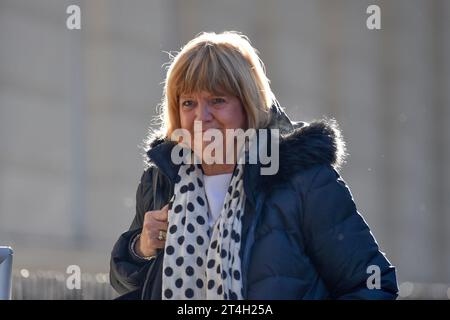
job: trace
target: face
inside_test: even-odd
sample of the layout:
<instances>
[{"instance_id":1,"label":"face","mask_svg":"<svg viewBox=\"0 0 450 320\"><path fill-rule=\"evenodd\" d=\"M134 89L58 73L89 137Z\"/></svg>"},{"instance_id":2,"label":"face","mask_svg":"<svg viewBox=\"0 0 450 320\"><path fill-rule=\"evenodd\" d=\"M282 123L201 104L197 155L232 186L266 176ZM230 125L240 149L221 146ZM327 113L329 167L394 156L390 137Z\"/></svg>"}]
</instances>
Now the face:
<instances>
[{"instance_id":1,"label":"face","mask_svg":"<svg viewBox=\"0 0 450 320\"><path fill-rule=\"evenodd\" d=\"M181 124L181 128L188 130L193 138L196 133L202 135L209 129L216 129L220 130L224 138L226 137L226 129L246 129L247 119L245 111L238 97L227 95L216 95L203 91L198 93L187 95L181 95L179 101L179 111ZM194 124L195 120L201 122L202 132L194 133ZM203 148L205 148L212 141L203 141ZM227 142L224 140L223 145L224 149Z\"/></svg>"}]
</instances>

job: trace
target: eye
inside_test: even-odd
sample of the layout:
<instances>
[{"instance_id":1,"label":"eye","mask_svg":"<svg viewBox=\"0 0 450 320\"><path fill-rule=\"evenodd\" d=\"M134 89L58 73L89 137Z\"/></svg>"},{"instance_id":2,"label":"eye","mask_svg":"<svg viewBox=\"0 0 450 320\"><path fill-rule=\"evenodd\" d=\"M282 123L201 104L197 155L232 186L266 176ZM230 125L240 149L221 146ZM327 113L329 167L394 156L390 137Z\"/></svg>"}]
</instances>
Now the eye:
<instances>
[{"instance_id":1,"label":"eye","mask_svg":"<svg viewBox=\"0 0 450 320\"><path fill-rule=\"evenodd\" d=\"M220 104L225 103L225 99L221 98L213 98L212 101L213 104Z\"/></svg>"},{"instance_id":2,"label":"eye","mask_svg":"<svg viewBox=\"0 0 450 320\"><path fill-rule=\"evenodd\" d=\"M193 101L191 100L186 100L182 101L181 105L186 108L191 108L193 105Z\"/></svg>"}]
</instances>

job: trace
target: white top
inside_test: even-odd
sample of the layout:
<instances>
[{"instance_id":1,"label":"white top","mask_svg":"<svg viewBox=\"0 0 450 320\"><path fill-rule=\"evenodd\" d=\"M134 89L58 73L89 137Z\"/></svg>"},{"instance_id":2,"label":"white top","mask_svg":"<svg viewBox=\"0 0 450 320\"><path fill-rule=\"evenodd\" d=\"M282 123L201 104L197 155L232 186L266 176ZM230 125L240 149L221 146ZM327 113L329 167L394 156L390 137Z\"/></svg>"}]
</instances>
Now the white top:
<instances>
[{"instance_id":1,"label":"white top","mask_svg":"<svg viewBox=\"0 0 450 320\"><path fill-rule=\"evenodd\" d=\"M225 196L229 186L232 177L232 173L228 173L224 174L216 175L209 176L203 175L205 191L211 215L209 215L209 226L212 227L215 223L221 212L224 204Z\"/></svg>"}]
</instances>

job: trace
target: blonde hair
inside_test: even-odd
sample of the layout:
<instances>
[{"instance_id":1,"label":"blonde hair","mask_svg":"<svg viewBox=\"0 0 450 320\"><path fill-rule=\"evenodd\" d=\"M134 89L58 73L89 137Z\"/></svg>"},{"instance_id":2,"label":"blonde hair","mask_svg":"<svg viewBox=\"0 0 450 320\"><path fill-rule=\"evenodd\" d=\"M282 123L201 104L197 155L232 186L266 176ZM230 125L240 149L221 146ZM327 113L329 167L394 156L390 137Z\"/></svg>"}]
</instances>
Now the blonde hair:
<instances>
[{"instance_id":1,"label":"blonde hair","mask_svg":"<svg viewBox=\"0 0 450 320\"><path fill-rule=\"evenodd\" d=\"M234 31L228 31L218 34L205 32L201 33L187 43L173 59L168 69L165 81L164 92L161 107L161 125L159 134L169 138L173 131L181 126L179 112L179 99L181 94L188 94L205 91L220 95L226 94L238 97L243 106L247 116L247 128L266 128L270 120L270 106L277 101L271 90L264 66L262 61L246 36Z\"/></svg>"}]
</instances>

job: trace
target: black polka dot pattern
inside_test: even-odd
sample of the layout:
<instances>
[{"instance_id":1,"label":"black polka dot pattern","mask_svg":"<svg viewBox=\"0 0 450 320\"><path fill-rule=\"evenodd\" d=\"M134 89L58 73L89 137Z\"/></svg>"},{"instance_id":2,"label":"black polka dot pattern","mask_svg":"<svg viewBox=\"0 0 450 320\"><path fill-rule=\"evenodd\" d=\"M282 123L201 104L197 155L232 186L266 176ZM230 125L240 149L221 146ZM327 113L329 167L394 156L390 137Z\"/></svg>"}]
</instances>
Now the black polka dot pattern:
<instances>
[{"instance_id":1,"label":"black polka dot pattern","mask_svg":"<svg viewBox=\"0 0 450 320\"><path fill-rule=\"evenodd\" d=\"M198 205L204 206L205 204L204 199L199 196L198 198L197 196L197 202L200 204Z\"/></svg>"},{"instance_id":2,"label":"black polka dot pattern","mask_svg":"<svg viewBox=\"0 0 450 320\"><path fill-rule=\"evenodd\" d=\"M182 164L175 179L174 194L169 203L169 225L164 254L162 295L163 299L213 299L217 300L228 299L243 299L243 292L241 272L241 262L239 254L242 225L241 220L244 213L245 193L243 189L243 164L238 164L233 174L224 199L224 206L218 220L211 229L208 220L208 208L203 179L203 172L200 165Z\"/></svg>"}]
</instances>

